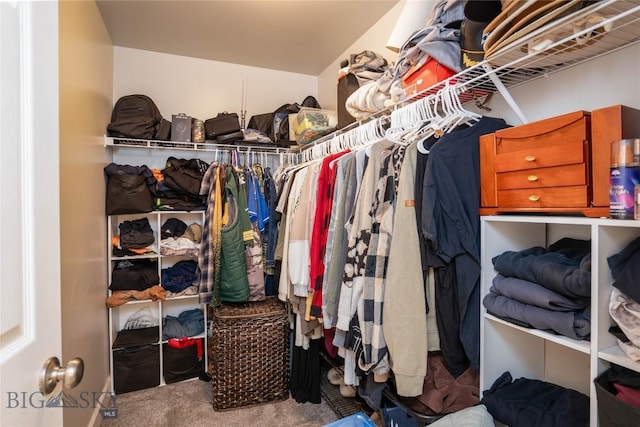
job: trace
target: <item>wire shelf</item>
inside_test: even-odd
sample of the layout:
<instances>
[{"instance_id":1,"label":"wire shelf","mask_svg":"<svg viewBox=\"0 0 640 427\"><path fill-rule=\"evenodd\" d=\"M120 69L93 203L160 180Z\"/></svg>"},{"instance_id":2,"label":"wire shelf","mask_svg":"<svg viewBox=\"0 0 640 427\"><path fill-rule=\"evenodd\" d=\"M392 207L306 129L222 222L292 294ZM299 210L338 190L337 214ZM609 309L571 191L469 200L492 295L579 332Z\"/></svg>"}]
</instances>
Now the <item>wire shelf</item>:
<instances>
[{"instance_id":1,"label":"wire shelf","mask_svg":"<svg viewBox=\"0 0 640 427\"><path fill-rule=\"evenodd\" d=\"M450 83L461 85L467 90L461 96L461 101L466 102L499 90L493 79L497 78L507 89L533 80L615 51L640 41L640 3L633 1L603 0L551 22L503 47L478 64L459 73L421 92L407 95L405 103L436 93ZM584 22L593 22L594 16L601 19L589 25Z\"/></svg>"},{"instance_id":2,"label":"wire shelf","mask_svg":"<svg viewBox=\"0 0 640 427\"><path fill-rule=\"evenodd\" d=\"M235 150L239 153L257 152L301 156L314 147L372 120L388 114L395 109L411 104L417 100L437 93L448 85L456 85L463 88L458 97L463 104L479 100L496 92L502 93L514 110L519 114L519 109L508 93L509 89L640 42L640 3L633 0L601 0L549 23L501 47L479 63L420 92L413 92L408 88L405 99L385 109L373 113L364 119L350 124L345 127L301 147L286 148L268 144L242 142L232 145L217 144L212 142L202 143L132 139L105 137L105 147L129 147L210 152Z\"/></svg>"},{"instance_id":3,"label":"wire shelf","mask_svg":"<svg viewBox=\"0 0 640 427\"><path fill-rule=\"evenodd\" d=\"M395 109L403 107L428 96L436 94L448 85L456 85L463 88L458 97L463 104L479 100L496 92L500 92L522 120L522 114L508 92L509 88L543 77L629 46L640 41L640 3L632 0L601 0L540 27L502 47L477 64L420 92L416 92L410 87L406 89L405 99L345 128L316 140L302 148L303 153L317 145L325 142L336 135L350 130L377 117L387 114Z\"/></svg>"},{"instance_id":4,"label":"wire shelf","mask_svg":"<svg viewBox=\"0 0 640 427\"><path fill-rule=\"evenodd\" d=\"M229 151L230 150L245 153L257 152L275 154L297 154L289 148L281 147L265 143L243 143L233 144L201 143L173 141L153 140L138 139L114 137L105 137L104 146L114 148L145 148L154 149L181 150L205 152Z\"/></svg>"}]
</instances>

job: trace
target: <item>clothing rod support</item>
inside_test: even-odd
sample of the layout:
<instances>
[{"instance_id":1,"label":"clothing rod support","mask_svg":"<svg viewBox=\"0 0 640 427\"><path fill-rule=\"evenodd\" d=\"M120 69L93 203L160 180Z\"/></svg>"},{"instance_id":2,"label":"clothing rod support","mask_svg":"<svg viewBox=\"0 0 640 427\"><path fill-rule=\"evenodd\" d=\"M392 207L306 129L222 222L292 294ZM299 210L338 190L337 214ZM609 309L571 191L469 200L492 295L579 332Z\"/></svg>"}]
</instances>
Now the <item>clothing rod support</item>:
<instances>
[{"instance_id":1,"label":"clothing rod support","mask_svg":"<svg viewBox=\"0 0 640 427\"><path fill-rule=\"evenodd\" d=\"M504 98L513 111L515 112L522 124L528 123L528 121L508 90L497 76L492 67L488 63L484 62L481 66L485 69L486 73L500 93Z\"/></svg>"}]
</instances>

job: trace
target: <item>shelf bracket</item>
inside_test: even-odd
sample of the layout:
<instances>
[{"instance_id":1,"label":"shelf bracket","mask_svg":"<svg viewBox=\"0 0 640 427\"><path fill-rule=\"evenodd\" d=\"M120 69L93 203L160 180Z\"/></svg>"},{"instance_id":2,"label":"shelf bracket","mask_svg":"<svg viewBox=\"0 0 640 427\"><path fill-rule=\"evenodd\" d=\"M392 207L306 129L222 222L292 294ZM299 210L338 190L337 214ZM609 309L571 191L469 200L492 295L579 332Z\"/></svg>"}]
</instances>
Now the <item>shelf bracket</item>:
<instances>
[{"instance_id":1,"label":"shelf bracket","mask_svg":"<svg viewBox=\"0 0 640 427\"><path fill-rule=\"evenodd\" d=\"M481 64L486 73L505 100L518 117L522 124L528 123L528 121L508 90L496 74L492 67L487 63L485 62Z\"/></svg>"}]
</instances>

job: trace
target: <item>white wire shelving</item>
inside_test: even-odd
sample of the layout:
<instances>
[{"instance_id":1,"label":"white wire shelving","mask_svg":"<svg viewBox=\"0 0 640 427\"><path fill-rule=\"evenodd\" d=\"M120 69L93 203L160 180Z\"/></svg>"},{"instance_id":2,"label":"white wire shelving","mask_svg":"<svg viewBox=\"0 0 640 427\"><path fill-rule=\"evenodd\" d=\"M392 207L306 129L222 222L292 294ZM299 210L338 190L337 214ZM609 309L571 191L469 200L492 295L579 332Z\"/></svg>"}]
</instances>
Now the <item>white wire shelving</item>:
<instances>
[{"instance_id":1,"label":"white wire shelving","mask_svg":"<svg viewBox=\"0 0 640 427\"><path fill-rule=\"evenodd\" d=\"M178 150L205 151L235 150L240 153L263 152L278 154L299 155L339 134L345 133L371 120L388 114L393 110L435 93L450 85L457 85L463 88L459 96L462 103L474 102L481 103L481 99L497 92L501 94L523 123L527 121L514 99L510 96L509 89L627 47L640 41L640 3L636 0L601 0L550 22L502 47L479 63L458 73L454 76L420 92L411 92L409 87L405 99L386 109L373 113L363 120L352 123L333 133L324 136L302 147L282 147L271 144L249 144L225 145L221 144L147 140L105 137L105 147L129 147Z\"/></svg>"}]
</instances>

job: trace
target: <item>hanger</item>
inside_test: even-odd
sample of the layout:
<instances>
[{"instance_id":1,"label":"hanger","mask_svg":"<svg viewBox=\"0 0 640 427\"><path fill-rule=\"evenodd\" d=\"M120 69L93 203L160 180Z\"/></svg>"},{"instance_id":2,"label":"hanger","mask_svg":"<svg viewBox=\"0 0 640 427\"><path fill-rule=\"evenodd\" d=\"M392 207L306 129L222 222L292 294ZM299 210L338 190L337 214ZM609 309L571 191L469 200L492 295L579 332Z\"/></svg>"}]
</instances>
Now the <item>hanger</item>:
<instances>
[{"instance_id":1,"label":"hanger","mask_svg":"<svg viewBox=\"0 0 640 427\"><path fill-rule=\"evenodd\" d=\"M391 118L391 127L384 132L386 138L395 143L406 145L416 138L424 138L424 135L431 136L437 123L442 118L435 114L432 105L438 97L434 95L430 95L411 104L393 111Z\"/></svg>"},{"instance_id":2,"label":"hanger","mask_svg":"<svg viewBox=\"0 0 640 427\"><path fill-rule=\"evenodd\" d=\"M363 147L367 147L374 143L378 142L386 137L385 132L385 128L387 120L387 116L380 116L360 126L352 135L354 143L351 148L355 149L359 149Z\"/></svg>"},{"instance_id":3,"label":"hanger","mask_svg":"<svg viewBox=\"0 0 640 427\"><path fill-rule=\"evenodd\" d=\"M421 130L420 134L416 136L420 138L416 143L418 151L423 154L428 154L429 150L424 147L424 142L434 135L439 135L443 134L442 124L445 117L440 115L438 105L441 96L438 91L434 94L432 94L423 99L420 105L426 124Z\"/></svg>"},{"instance_id":4,"label":"hanger","mask_svg":"<svg viewBox=\"0 0 640 427\"><path fill-rule=\"evenodd\" d=\"M437 92L430 101L431 109L426 108L427 104L424 105L426 115L433 114L433 123L432 128L433 132L429 133L424 133L417 144L418 151L423 154L428 154L429 150L424 147L424 142L434 134L440 136L455 129L460 125L465 123L471 125L482 119L482 115L468 110L464 108L460 100L459 95L462 90L462 86L457 85L447 84L444 88ZM444 114L441 117L440 113Z\"/></svg>"},{"instance_id":5,"label":"hanger","mask_svg":"<svg viewBox=\"0 0 640 427\"><path fill-rule=\"evenodd\" d=\"M450 112L451 116L446 131L448 132L465 123L470 125L477 122L482 116L478 114L465 109L462 104L459 98L460 87L455 85L447 84L443 90L443 97L446 105Z\"/></svg>"},{"instance_id":6,"label":"hanger","mask_svg":"<svg viewBox=\"0 0 640 427\"><path fill-rule=\"evenodd\" d=\"M394 109L389 117L389 126L384 133L384 137L390 141L399 144L406 144L405 140L410 139L412 131L416 130L421 120L422 114L420 111L420 107L419 102L415 102L402 107Z\"/></svg>"},{"instance_id":7,"label":"hanger","mask_svg":"<svg viewBox=\"0 0 640 427\"><path fill-rule=\"evenodd\" d=\"M333 152L337 152L341 151L340 140L338 136L339 135L335 135L331 138L330 143L331 151Z\"/></svg>"}]
</instances>

